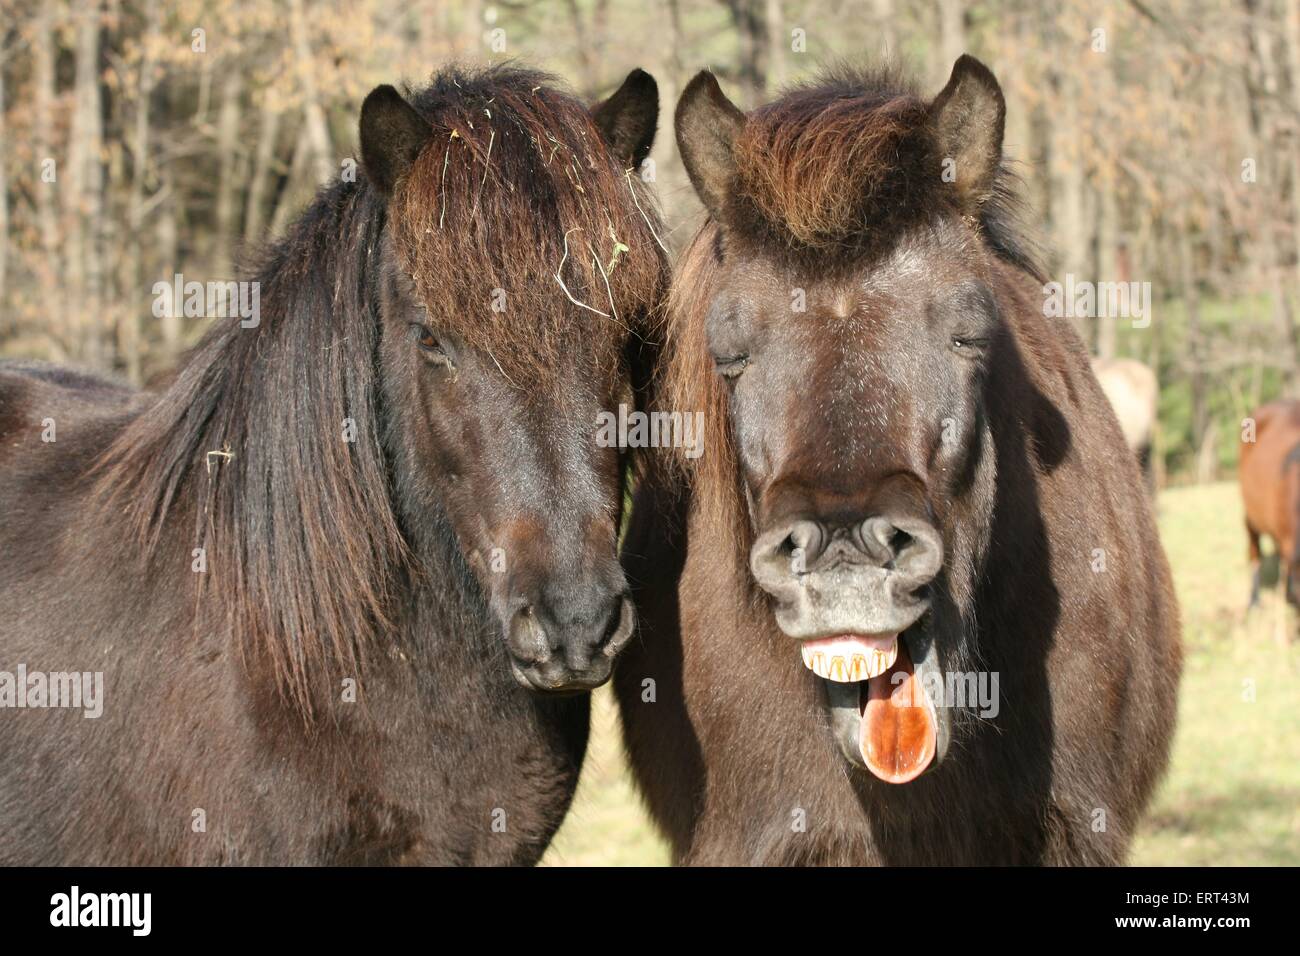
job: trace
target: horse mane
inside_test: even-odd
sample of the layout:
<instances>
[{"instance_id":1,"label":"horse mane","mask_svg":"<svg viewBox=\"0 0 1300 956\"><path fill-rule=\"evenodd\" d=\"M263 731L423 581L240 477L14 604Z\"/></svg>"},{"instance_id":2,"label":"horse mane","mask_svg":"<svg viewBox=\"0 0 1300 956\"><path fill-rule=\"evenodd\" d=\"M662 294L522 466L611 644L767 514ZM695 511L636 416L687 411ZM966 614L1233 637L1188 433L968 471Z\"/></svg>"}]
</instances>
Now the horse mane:
<instances>
[{"instance_id":1,"label":"horse mane","mask_svg":"<svg viewBox=\"0 0 1300 956\"><path fill-rule=\"evenodd\" d=\"M886 253L902 233L944 214L961 215L954 192L940 177L941 157L927 121L928 104L894 65L856 68L843 64L831 67L810 83L789 88L776 100L748 113L734 145L736 172L724 226L711 219L704 223L681 255L668 302L662 360L656 382L656 403L663 408L705 411L705 454L691 462L670 449L655 462L688 486L703 512L734 525L738 542L749 536L740 505L743 496L729 424L727 393L714 368L707 345L704 322L722 261L732 243L759 249L798 269L831 272L862 268ZM989 194L979 206L977 220L980 237L995 255L1043 282L1037 241L1024 226L1020 182L1010 162L1003 159Z\"/></svg>"},{"instance_id":2,"label":"horse mane","mask_svg":"<svg viewBox=\"0 0 1300 956\"><path fill-rule=\"evenodd\" d=\"M194 514L196 547L204 548L207 567L200 588L217 592L240 649L268 656L278 687L310 717L309 676L326 660L359 666L367 637L392 624L393 597L414 566L395 509L379 381L377 292L386 220L425 300L447 305L441 317L471 342L490 350L506 369L525 360L535 376L574 312L602 320L594 310L559 307L566 294L556 281L565 235L569 238L568 295L591 297L592 306L625 323L651 315L656 290L668 285L653 223L659 221L641 182L615 165L582 103L545 87L546 76L506 65L471 74L447 69L411 102L435 127L432 138L388 205L366 178L325 186L284 238L267 249L249 271L260 283L262 320L254 329L226 321L206 334L152 405L127 424L95 465L96 492L111 514L120 515L145 557L156 555L168 518L179 512ZM495 288L506 289L511 308L500 316L490 309ZM607 228L623 247L615 253Z\"/></svg>"},{"instance_id":3,"label":"horse mane","mask_svg":"<svg viewBox=\"0 0 1300 956\"><path fill-rule=\"evenodd\" d=\"M830 66L808 83L788 88L779 98L748 113L735 142L736 179L728 211L730 231L799 262L821 268L852 267L881 254L907 229L946 213L963 214L955 186L942 180L944 155L929 121L929 101L919 96L913 83L892 63L860 68L843 63ZM1037 245L1023 226L1019 181L1010 164L1004 161L976 216L991 249L1039 279L1043 277Z\"/></svg>"},{"instance_id":4,"label":"horse mane","mask_svg":"<svg viewBox=\"0 0 1300 956\"><path fill-rule=\"evenodd\" d=\"M477 72L449 71L437 76L428 88L407 94L412 106L430 122L433 137L393 196L394 237L403 261L425 301L440 309L434 321L494 356L507 374L524 373L534 379L575 353L568 343L601 341L630 331L644 338L659 319L656 308L668 291L670 269L657 229L659 217L645 182L613 156L589 109L546 74L508 65Z\"/></svg>"},{"instance_id":5,"label":"horse mane","mask_svg":"<svg viewBox=\"0 0 1300 956\"><path fill-rule=\"evenodd\" d=\"M222 594L227 621L245 651L259 649L270 655L277 683L308 711L307 674L329 654L355 664L363 637L387 619L386 604L405 552L390 498L376 376L379 327L372 311L369 272L378 263L383 206L373 190L359 183L338 182L321 192L283 240L271 247L254 275L260 283L261 317L255 329L228 320L208 333L190 354L167 389L123 429L96 464L97 490L110 509L122 513L130 534L149 556L157 551L167 520L177 510L194 515L196 548L203 548L206 570L198 585ZM344 440L348 423L355 429L355 441Z\"/></svg>"}]
</instances>

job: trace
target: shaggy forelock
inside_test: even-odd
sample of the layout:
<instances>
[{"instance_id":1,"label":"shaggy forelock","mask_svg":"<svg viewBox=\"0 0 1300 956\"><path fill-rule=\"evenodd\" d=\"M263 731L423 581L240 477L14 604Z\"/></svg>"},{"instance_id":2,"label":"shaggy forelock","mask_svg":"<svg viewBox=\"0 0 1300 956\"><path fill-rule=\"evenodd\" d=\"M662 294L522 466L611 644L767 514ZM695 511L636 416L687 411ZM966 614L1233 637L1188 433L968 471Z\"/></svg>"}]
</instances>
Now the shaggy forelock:
<instances>
[{"instance_id":1,"label":"shaggy forelock","mask_svg":"<svg viewBox=\"0 0 1300 956\"><path fill-rule=\"evenodd\" d=\"M658 219L652 200L636 171L622 168L606 144L586 105L556 88L553 77L507 65L473 73L451 70L438 74L428 88L408 95L413 106L431 124L432 136L393 197L392 228L403 267L408 269L435 322L489 353L505 368L523 362L533 371L581 346L588 350L601 342L613 347L646 319L667 288L668 266L657 241Z\"/></svg>"},{"instance_id":2,"label":"shaggy forelock","mask_svg":"<svg viewBox=\"0 0 1300 956\"><path fill-rule=\"evenodd\" d=\"M936 220L963 214L957 196L942 179L942 160L927 119L928 104L893 66L859 69L839 66L748 114L734 147L737 172L723 222L707 221L681 255L672 287L656 388L658 402L665 407L706 410L708 454L695 463L671 454L660 457L670 472L682 473L702 503L700 511L739 523L743 495L728 423L728 400L707 347L706 311L717 290L724 258L757 253L805 274L823 275L839 270L855 270L861 280L881 257L907 251L899 243L920 233L935 235ZM975 231L938 229L940 236L979 237L994 255L1041 279L1037 244L1023 227L1017 177L1005 160L996 175L991 193L979 206Z\"/></svg>"},{"instance_id":3,"label":"shaggy forelock","mask_svg":"<svg viewBox=\"0 0 1300 956\"><path fill-rule=\"evenodd\" d=\"M965 213L953 184L943 180L943 155L929 120L929 103L917 94L915 87L892 66L862 69L839 66L748 114L734 145L736 174L723 225L740 241L753 243L803 268L855 267L888 251L894 241L911 227L938 217ZM1003 167L977 217L995 251L1037 273L1034 244L1023 238L1014 173Z\"/></svg>"}]
</instances>

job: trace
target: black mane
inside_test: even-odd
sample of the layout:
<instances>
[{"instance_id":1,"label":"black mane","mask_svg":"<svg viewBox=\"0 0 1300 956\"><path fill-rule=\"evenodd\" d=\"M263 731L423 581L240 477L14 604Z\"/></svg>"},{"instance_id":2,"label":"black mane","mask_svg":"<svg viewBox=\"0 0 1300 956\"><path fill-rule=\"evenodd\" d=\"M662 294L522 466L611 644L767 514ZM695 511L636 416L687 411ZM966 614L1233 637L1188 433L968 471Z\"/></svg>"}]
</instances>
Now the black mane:
<instances>
[{"instance_id":1,"label":"black mane","mask_svg":"<svg viewBox=\"0 0 1300 956\"><path fill-rule=\"evenodd\" d=\"M151 553L174 512L192 516L195 548L204 548L209 586L225 591L230 623L236 634L270 652L280 680L302 700L307 669L327 650L355 661L359 642L384 618L390 590L403 562L405 550L393 509L384 454L376 370L379 330L370 283L384 221L383 204L366 182L337 182L322 191L283 240L270 247L251 275L262 287L259 325L244 329L236 319L223 319L190 354L168 388L117 437L97 466L99 487L110 510L123 512L137 541ZM348 424L356 440L344 440Z\"/></svg>"}]
</instances>

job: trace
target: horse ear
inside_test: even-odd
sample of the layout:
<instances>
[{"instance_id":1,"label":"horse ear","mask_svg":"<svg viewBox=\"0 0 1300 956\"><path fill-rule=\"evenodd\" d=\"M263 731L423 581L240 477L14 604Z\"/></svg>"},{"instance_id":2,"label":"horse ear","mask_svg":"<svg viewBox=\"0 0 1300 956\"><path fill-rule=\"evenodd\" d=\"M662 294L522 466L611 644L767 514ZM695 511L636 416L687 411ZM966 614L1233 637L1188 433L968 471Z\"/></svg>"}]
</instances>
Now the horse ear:
<instances>
[{"instance_id":1,"label":"horse ear","mask_svg":"<svg viewBox=\"0 0 1300 956\"><path fill-rule=\"evenodd\" d=\"M707 70L699 73L684 90L678 104L675 117L676 137L685 168L700 199L714 220L721 222L725 201L735 175L734 142L744 122L744 114L723 93L714 75Z\"/></svg>"},{"instance_id":2,"label":"horse ear","mask_svg":"<svg viewBox=\"0 0 1300 956\"><path fill-rule=\"evenodd\" d=\"M943 157L953 161L956 185L966 203L974 207L991 193L1001 161L1006 108L1002 91L992 72L976 58L964 54L956 60L948 83L930 105L931 120Z\"/></svg>"},{"instance_id":3,"label":"horse ear","mask_svg":"<svg viewBox=\"0 0 1300 956\"><path fill-rule=\"evenodd\" d=\"M640 69L634 69L628 75L619 89L608 98L592 107L591 114L617 158L623 163L634 168L639 166L648 154L653 144L658 121L659 103L657 83L650 74Z\"/></svg>"},{"instance_id":4,"label":"horse ear","mask_svg":"<svg viewBox=\"0 0 1300 956\"><path fill-rule=\"evenodd\" d=\"M431 134L430 124L390 85L377 86L362 103L360 119L360 148L367 177L386 197L391 195L398 181L408 170Z\"/></svg>"}]
</instances>

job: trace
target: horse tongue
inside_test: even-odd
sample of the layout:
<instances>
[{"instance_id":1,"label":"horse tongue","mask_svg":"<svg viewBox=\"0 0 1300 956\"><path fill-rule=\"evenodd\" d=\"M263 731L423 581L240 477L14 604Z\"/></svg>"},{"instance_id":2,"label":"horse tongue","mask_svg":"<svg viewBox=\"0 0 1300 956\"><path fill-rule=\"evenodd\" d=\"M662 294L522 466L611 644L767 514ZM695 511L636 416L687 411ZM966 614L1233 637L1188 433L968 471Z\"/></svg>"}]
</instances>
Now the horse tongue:
<instances>
[{"instance_id":1,"label":"horse tongue","mask_svg":"<svg viewBox=\"0 0 1300 956\"><path fill-rule=\"evenodd\" d=\"M866 766L879 778L890 783L906 783L918 777L935 757L938 735L937 718L925 695L921 681L917 678L904 640L899 638L897 660L888 671L868 681L867 696L861 722L860 747Z\"/></svg>"}]
</instances>

